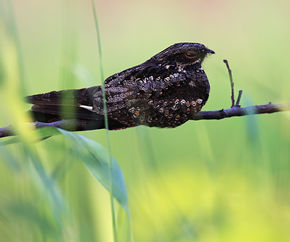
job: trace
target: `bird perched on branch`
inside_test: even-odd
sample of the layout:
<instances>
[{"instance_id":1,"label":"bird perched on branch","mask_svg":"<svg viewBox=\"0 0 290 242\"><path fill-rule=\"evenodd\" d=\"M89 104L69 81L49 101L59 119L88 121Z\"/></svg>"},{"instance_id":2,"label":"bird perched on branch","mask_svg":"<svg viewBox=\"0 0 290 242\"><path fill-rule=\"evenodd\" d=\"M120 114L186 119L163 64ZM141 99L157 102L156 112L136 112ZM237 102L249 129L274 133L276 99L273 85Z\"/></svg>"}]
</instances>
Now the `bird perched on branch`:
<instances>
[{"instance_id":1,"label":"bird perched on branch","mask_svg":"<svg viewBox=\"0 0 290 242\"><path fill-rule=\"evenodd\" d=\"M203 45L198 43L178 43L169 47L155 55L144 63L108 77L105 81L105 92L109 130L122 129L142 125L153 127L176 127L186 122L193 115L199 112L208 99L209 95L210 87L207 77L201 65L205 57L209 54L214 54L214 52ZM31 112L35 121L46 122L52 122L64 119L71 119L75 120L75 125L74 130L102 129L105 125L103 94L101 85L88 88L48 92L48 93L34 95L28 97L28 102L32 104Z\"/></svg>"}]
</instances>

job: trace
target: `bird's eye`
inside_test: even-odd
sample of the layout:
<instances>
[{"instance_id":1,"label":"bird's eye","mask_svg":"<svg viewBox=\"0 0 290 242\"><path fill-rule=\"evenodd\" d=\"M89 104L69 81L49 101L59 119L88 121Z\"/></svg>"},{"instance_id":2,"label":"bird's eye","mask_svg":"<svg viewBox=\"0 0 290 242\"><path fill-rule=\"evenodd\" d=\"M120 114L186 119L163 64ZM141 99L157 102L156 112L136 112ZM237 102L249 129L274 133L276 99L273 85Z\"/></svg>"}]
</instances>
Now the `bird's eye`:
<instances>
[{"instance_id":1,"label":"bird's eye","mask_svg":"<svg viewBox=\"0 0 290 242\"><path fill-rule=\"evenodd\" d=\"M192 50L188 51L184 54L189 58L193 58L196 57L196 52Z\"/></svg>"}]
</instances>

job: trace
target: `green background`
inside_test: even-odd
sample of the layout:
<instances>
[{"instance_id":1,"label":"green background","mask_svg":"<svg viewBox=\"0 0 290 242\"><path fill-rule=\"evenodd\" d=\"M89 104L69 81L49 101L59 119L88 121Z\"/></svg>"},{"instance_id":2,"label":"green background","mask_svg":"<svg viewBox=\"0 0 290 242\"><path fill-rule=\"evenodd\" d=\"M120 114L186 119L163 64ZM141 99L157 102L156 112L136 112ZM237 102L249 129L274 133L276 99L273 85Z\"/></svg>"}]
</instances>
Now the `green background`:
<instances>
[{"instance_id":1,"label":"green background","mask_svg":"<svg viewBox=\"0 0 290 242\"><path fill-rule=\"evenodd\" d=\"M249 116L216 121L190 121L176 129L162 129L141 127L109 132L112 154L122 168L128 195L134 241L140 242L155 241L222 241L290 241L290 180L290 132L289 128L290 112L267 115ZM290 30L289 0L269 1L255 0L232 1L228 0L136 1L98 0L96 4L102 44L103 62L105 77L143 62L158 52L176 42L200 42L217 52L205 60L203 65L211 84L210 98L203 110L213 110L230 107L230 85L223 59L228 59L233 72L236 91L243 89L242 105L289 102L290 80ZM41 186L33 167L25 158L25 149L20 145L1 147L0 178L0 241L113 241L109 193L92 177L82 164L72 161L59 136L34 145L43 166L51 176L60 171L54 183L67 206L66 217L61 227L53 215L55 207L45 187ZM16 26L24 84L19 90L22 95L41 93L59 89L78 88L101 84L100 76L97 39L90 0L11 1L12 8L8 7L9 1L1 0L0 20L9 31L14 28L8 25L14 21ZM13 106L3 97L10 91L1 85L0 125L13 124ZM81 134L107 147L105 130L81 132ZM7 50L3 34L1 38L1 50Z\"/></svg>"}]
</instances>

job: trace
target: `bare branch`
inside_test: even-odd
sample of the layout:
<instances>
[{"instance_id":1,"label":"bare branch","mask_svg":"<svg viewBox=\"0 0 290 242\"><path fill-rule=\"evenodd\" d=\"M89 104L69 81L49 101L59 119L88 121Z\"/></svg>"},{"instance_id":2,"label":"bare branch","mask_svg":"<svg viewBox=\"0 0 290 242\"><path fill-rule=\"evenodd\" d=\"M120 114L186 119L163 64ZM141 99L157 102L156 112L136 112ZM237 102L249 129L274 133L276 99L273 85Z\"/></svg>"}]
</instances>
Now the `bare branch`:
<instances>
[{"instance_id":1,"label":"bare branch","mask_svg":"<svg viewBox=\"0 0 290 242\"><path fill-rule=\"evenodd\" d=\"M274 104L268 103L268 104L252 106L244 107L243 108L235 106L231 108L211 111L202 111L196 114L189 119L191 120L217 120L239 116L246 116L248 115L272 113L286 111L290 111L290 103L280 104ZM60 128L72 131L74 131L74 127L78 124L76 120L63 120L49 123L39 122L35 122L27 125L31 125L36 128L53 127ZM0 128L0 138L3 137L10 136L14 135L11 126Z\"/></svg>"},{"instance_id":2,"label":"bare branch","mask_svg":"<svg viewBox=\"0 0 290 242\"><path fill-rule=\"evenodd\" d=\"M8 127L4 127L0 128L0 138L9 136L13 136L15 134L13 134L11 126L6 126Z\"/></svg>"},{"instance_id":3,"label":"bare branch","mask_svg":"<svg viewBox=\"0 0 290 242\"><path fill-rule=\"evenodd\" d=\"M235 105L234 89L234 84L232 74L232 72L230 68L227 60L225 58L223 61L226 65L229 75L231 87L231 99L232 103L231 107L234 107Z\"/></svg>"},{"instance_id":4,"label":"bare branch","mask_svg":"<svg viewBox=\"0 0 290 242\"><path fill-rule=\"evenodd\" d=\"M31 126L38 129L39 128L50 127L61 128L67 130L73 131L75 129L76 125L76 121L74 120L62 120L58 121L48 123L40 122L37 121L26 125ZM4 127L0 128L0 138L4 137L11 136L15 135L13 131L13 127L9 126Z\"/></svg>"},{"instance_id":5,"label":"bare branch","mask_svg":"<svg viewBox=\"0 0 290 242\"><path fill-rule=\"evenodd\" d=\"M244 107L237 107L235 106L231 108L227 109L218 110L212 111L202 111L194 115L191 119L192 120L216 120L238 116L244 116L248 115L272 113L286 111L290 111L290 103L280 104L273 104L269 103L269 104L260 105Z\"/></svg>"}]
</instances>

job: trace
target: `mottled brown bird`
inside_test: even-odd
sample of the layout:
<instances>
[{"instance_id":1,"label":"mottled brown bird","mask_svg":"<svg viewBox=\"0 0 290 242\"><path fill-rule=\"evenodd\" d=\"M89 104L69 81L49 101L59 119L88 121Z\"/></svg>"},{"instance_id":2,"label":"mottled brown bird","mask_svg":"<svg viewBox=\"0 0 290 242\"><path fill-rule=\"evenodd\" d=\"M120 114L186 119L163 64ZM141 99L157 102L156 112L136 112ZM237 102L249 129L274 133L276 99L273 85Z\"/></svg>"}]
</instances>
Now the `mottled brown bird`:
<instances>
[{"instance_id":1,"label":"mottled brown bird","mask_svg":"<svg viewBox=\"0 0 290 242\"><path fill-rule=\"evenodd\" d=\"M201 65L205 57L209 54L215 53L203 45L198 43L177 43L160 52L145 62L144 63L108 77L105 81L105 88L109 129L122 129L142 125L153 127L176 127L186 122L193 115L199 112L208 99L209 95L210 87L207 77ZM66 119L74 119L76 122L75 130L79 130L100 129L105 127L104 122L104 114L102 88L101 86L92 86L94 87L73 90L55 91L47 93L29 96L28 101L32 104L31 113L36 121L47 122L51 122Z\"/></svg>"}]
</instances>

